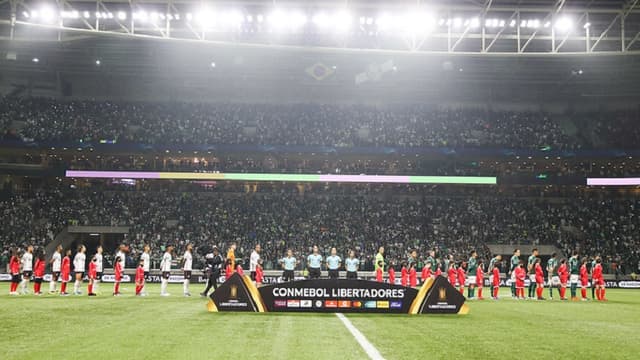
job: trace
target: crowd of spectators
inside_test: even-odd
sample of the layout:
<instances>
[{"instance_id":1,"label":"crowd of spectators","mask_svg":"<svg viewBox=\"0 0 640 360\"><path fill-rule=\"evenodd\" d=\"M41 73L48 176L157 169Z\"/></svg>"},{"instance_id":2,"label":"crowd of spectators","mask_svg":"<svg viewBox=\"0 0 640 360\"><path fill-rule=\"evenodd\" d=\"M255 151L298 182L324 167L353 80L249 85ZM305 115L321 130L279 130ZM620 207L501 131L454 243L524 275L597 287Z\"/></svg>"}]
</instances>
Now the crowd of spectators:
<instances>
[{"instance_id":1,"label":"crowd of spectators","mask_svg":"<svg viewBox=\"0 0 640 360\"><path fill-rule=\"evenodd\" d=\"M98 191L89 189L44 189L20 195L13 195L0 202L4 221L0 225L0 243L5 247L29 244L45 245L66 225L83 225L128 226L129 230L122 240L130 246L132 260L137 257L145 244L151 244L153 258L158 259L167 244L175 245L179 256L188 242L194 244L197 250L196 262L214 245L226 249L232 241L237 243L239 258L246 257L256 242L262 245L265 268L278 268L277 263L289 247L302 259L316 243L326 255L334 245L343 257L353 248L369 267L378 246L386 245L388 260L397 263L405 259L410 249L417 249L420 254L426 256L428 249L437 248L440 253L464 259L472 248L486 258L490 256L487 244L503 244L515 246L526 244L554 244L567 255L574 248L587 255L600 254L632 272L640 257L640 245L638 236L640 200L537 199L490 196L427 196L415 194L390 196L378 194L342 195L301 194L282 192L244 194L240 193L174 192L168 191L121 191L117 189Z\"/></svg>"},{"instance_id":2,"label":"crowd of spectators","mask_svg":"<svg viewBox=\"0 0 640 360\"><path fill-rule=\"evenodd\" d=\"M482 146L504 148L578 148L582 146L579 140L565 135L559 124L542 112L529 112L489 111L476 109L439 109L425 105L394 105L386 106L299 104L290 105L248 104L227 104L155 103L97 101L65 101L37 98L4 98L0 105L0 130L4 130L5 138L41 141L84 141L115 140L119 143L168 144L176 145L191 144L243 144L325 146L462 147Z\"/></svg>"}]
</instances>

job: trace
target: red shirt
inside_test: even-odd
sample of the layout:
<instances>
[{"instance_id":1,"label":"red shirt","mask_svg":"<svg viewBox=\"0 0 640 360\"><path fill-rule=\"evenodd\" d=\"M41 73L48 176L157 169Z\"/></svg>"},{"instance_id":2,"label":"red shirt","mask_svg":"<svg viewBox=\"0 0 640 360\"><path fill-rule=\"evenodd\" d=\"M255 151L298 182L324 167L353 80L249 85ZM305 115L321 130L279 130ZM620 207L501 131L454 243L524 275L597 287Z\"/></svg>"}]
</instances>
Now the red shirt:
<instances>
[{"instance_id":1,"label":"red shirt","mask_svg":"<svg viewBox=\"0 0 640 360\"><path fill-rule=\"evenodd\" d=\"M261 266L257 266L256 269L255 279L257 284L261 284L263 281L263 276L264 276L262 267Z\"/></svg>"},{"instance_id":2,"label":"red shirt","mask_svg":"<svg viewBox=\"0 0 640 360\"><path fill-rule=\"evenodd\" d=\"M441 269L439 268L441 267L437 267L435 274L436 277L441 275L442 273Z\"/></svg>"},{"instance_id":3,"label":"red shirt","mask_svg":"<svg viewBox=\"0 0 640 360\"><path fill-rule=\"evenodd\" d=\"M136 271L135 280L136 284L143 284L145 279L144 274L144 268L140 266L136 269Z\"/></svg>"},{"instance_id":4,"label":"red shirt","mask_svg":"<svg viewBox=\"0 0 640 360\"><path fill-rule=\"evenodd\" d=\"M71 261L69 256L65 256L62 260L61 266L61 270L62 280L65 281L67 280L70 274L70 267Z\"/></svg>"},{"instance_id":5,"label":"red shirt","mask_svg":"<svg viewBox=\"0 0 640 360\"><path fill-rule=\"evenodd\" d=\"M116 262L114 266L114 273L115 281L117 282L121 281L122 275L122 267L120 263L121 262Z\"/></svg>"},{"instance_id":6,"label":"red shirt","mask_svg":"<svg viewBox=\"0 0 640 360\"><path fill-rule=\"evenodd\" d=\"M569 275L568 271L567 266L566 264L561 264L558 269L558 273L561 282L566 283L568 279Z\"/></svg>"},{"instance_id":7,"label":"red shirt","mask_svg":"<svg viewBox=\"0 0 640 360\"><path fill-rule=\"evenodd\" d=\"M95 262L93 261L92 260L89 264L89 266L88 275L89 279L96 279L97 277L97 266Z\"/></svg>"},{"instance_id":8,"label":"red shirt","mask_svg":"<svg viewBox=\"0 0 640 360\"><path fill-rule=\"evenodd\" d=\"M499 286L500 282L500 273L498 268L496 267L494 267L493 270L493 286Z\"/></svg>"},{"instance_id":9,"label":"red shirt","mask_svg":"<svg viewBox=\"0 0 640 360\"><path fill-rule=\"evenodd\" d=\"M416 287L417 285L417 272L413 266L409 271L409 282L411 287Z\"/></svg>"},{"instance_id":10,"label":"red shirt","mask_svg":"<svg viewBox=\"0 0 640 360\"><path fill-rule=\"evenodd\" d=\"M225 279L229 279L233 273L231 265L227 265L225 271Z\"/></svg>"},{"instance_id":11,"label":"red shirt","mask_svg":"<svg viewBox=\"0 0 640 360\"><path fill-rule=\"evenodd\" d=\"M457 271L454 267L450 267L448 271L448 278L451 285L455 286L457 277Z\"/></svg>"},{"instance_id":12,"label":"red shirt","mask_svg":"<svg viewBox=\"0 0 640 360\"><path fill-rule=\"evenodd\" d=\"M535 266L535 270L536 282L541 282L540 279L543 279L544 274L543 272L542 265L541 267L540 263L536 263Z\"/></svg>"},{"instance_id":13,"label":"red shirt","mask_svg":"<svg viewBox=\"0 0 640 360\"><path fill-rule=\"evenodd\" d=\"M408 280L408 273L406 267L402 267L401 272L401 285L403 286L407 286Z\"/></svg>"},{"instance_id":14,"label":"red shirt","mask_svg":"<svg viewBox=\"0 0 640 360\"><path fill-rule=\"evenodd\" d=\"M426 281L427 278L431 277L431 268L426 266L424 266L421 273L421 279L424 281Z\"/></svg>"},{"instance_id":15,"label":"red shirt","mask_svg":"<svg viewBox=\"0 0 640 360\"><path fill-rule=\"evenodd\" d=\"M34 277L41 278L44 276L45 270L45 262L39 259L37 259L35 264L34 271Z\"/></svg>"},{"instance_id":16,"label":"red shirt","mask_svg":"<svg viewBox=\"0 0 640 360\"><path fill-rule=\"evenodd\" d=\"M240 275L242 276L244 275L242 267L239 264L236 268L236 272Z\"/></svg>"},{"instance_id":17,"label":"red shirt","mask_svg":"<svg viewBox=\"0 0 640 360\"><path fill-rule=\"evenodd\" d=\"M390 284L395 284L395 271L393 267L389 267L388 271L389 281Z\"/></svg>"},{"instance_id":18,"label":"red shirt","mask_svg":"<svg viewBox=\"0 0 640 360\"><path fill-rule=\"evenodd\" d=\"M478 267L476 273L476 284L480 286L482 286L484 283L484 272L482 268L483 267Z\"/></svg>"},{"instance_id":19,"label":"red shirt","mask_svg":"<svg viewBox=\"0 0 640 360\"><path fill-rule=\"evenodd\" d=\"M587 268L585 264L583 264L580 268L580 280L584 283L588 282L588 273Z\"/></svg>"},{"instance_id":20,"label":"red shirt","mask_svg":"<svg viewBox=\"0 0 640 360\"><path fill-rule=\"evenodd\" d=\"M593 271L593 276L592 274L593 279L599 280L603 279L603 273L601 264L596 264Z\"/></svg>"},{"instance_id":21,"label":"red shirt","mask_svg":"<svg viewBox=\"0 0 640 360\"><path fill-rule=\"evenodd\" d=\"M376 281L379 282L383 282L383 273L381 268L378 268L376 271Z\"/></svg>"},{"instance_id":22,"label":"red shirt","mask_svg":"<svg viewBox=\"0 0 640 360\"><path fill-rule=\"evenodd\" d=\"M12 256L10 260L10 271L12 275L16 275L20 273L20 261L17 256Z\"/></svg>"},{"instance_id":23,"label":"red shirt","mask_svg":"<svg viewBox=\"0 0 640 360\"><path fill-rule=\"evenodd\" d=\"M526 273L525 269L521 267L517 267L515 270L516 282L516 286L519 287L523 287L525 282L526 274Z\"/></svg>"},{"instance_id":24,"label":"red shirt","mask_svg":"<svg viewBox=\"0 0 640 360\"><path fill-rule=\"evenodd\" d=\"M465 282L465 270L461 267L457 269L458 279L459 286L464 286Z\"/></svg>"}]
</instances>

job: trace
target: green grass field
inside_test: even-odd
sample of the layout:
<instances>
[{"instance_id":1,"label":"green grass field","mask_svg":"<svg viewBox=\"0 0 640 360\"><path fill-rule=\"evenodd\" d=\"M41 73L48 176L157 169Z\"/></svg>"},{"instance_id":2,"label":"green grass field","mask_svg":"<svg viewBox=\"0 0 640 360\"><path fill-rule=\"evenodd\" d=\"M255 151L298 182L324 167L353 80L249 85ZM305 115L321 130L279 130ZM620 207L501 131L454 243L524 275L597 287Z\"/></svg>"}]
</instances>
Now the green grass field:
<instances>
[{"instance_id":1,"label":"green grass field","mask_svg":"<svg viewBox=\"0 0 640 360\"><path fill-rule=\"evenodd\" d=\"M339 319L334 314L272 314L208 313L205 306L207 300L197 297L185 298L181 296L181 285L170 285L171 298L160 298L158 285L149 285L150 296L145 298L132 296L134 286L125 284L123 297L101 296L91 298L84 296L8 296L8 283L1 283L0 292L0 359L212 359L367 359L366 354ZM347 317L387 359L484 359L496 357L530 359L538 358L555 359L637 359L640 353L640 292L632 290L608 290L609 303L544 301L468 301L471 311L467 316L351 315ZM111 284L101 284L101 291L111 293ZM192 293L202 290L199 285L192 285Z\"/></svg>"}]
</instances>

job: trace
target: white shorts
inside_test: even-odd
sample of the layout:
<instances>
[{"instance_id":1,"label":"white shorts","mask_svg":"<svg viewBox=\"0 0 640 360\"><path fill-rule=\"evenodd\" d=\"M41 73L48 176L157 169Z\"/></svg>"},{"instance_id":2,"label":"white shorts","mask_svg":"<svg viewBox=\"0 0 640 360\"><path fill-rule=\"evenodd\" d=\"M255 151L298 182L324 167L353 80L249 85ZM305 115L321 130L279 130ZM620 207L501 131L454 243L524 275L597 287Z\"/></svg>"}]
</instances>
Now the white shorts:
<instances>
[{"instance_id":1,"label":"white shorts","mask_svg":"<svg viewBox=\"0 0 640 360\"><path fill-rule=\"evenodd\" d=\"M571 274L570 277L570 282L571 284L575 284L579 283L579 275L577 274Z\"/></svg>"},{"instance_id":2,"label":"white shorts","mask_svg":"<svg viewBox=\"0 0 640 360\"><path fill-rule=\"evenodd\" d=\"M560 285L560 281L559 276L552 276L549 281L549 285L551 285L555 286Z\"/></svg>"},{"instance_id":3,"label":"white shorts","mask_svg":"<svg viewBox=\"0 0 640 360\"><path fill-rule=\"evenodd\" d=\"M510 277L512 282L515 283L516 278L515 271L512 271L511 273L511 277Z\"/></svg>"},{"instance_id":4,"label":"white shorts","mask_svg":"<svg viewBox=\"0 0 640 360\"><path fill-rule=\"evenodd\" d=\"M529 277L529 279L531 283L535 283L536 282L536 278L535 274L530 274Z\"/></svg>"},{"instance_id":5,"label":"white shorts","mask_svg":"<svg viewBox=\"0 0 640 360\"><path fill-rule=\"evenodd\" d=\"M475 285L476 283L476 276L468 276L467 279L467 285Z\"/></svg>"}]
</instances>

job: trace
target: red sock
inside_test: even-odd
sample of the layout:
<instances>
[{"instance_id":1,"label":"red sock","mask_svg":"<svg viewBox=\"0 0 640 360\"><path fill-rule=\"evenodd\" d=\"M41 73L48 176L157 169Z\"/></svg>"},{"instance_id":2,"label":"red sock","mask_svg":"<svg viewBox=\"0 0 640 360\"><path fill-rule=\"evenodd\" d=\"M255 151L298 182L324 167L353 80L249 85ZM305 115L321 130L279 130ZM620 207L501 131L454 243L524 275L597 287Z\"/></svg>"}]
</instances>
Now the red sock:
<instances>
[{"instance_id":1,"label":"red sock","mask_svg":"<svg viewBox=\"0 0 640 360\"><path fill-rule=\"evenodd\" d=\"M601 291L601 300L605 300L606 299L605 296L606 288L602 288Z\"/></svg>"},{"instance_id":2,"label":"red sock","mask_svg":"<svg viewBox=\"0 0 640 360\"><path fill-rule=\"evenodd\" d=\"M586 288L582 288L581 290L581 294L583 299L586 299L587 295L587 293Z\"/></svg>"},{"instance_id":3,"label":"red sock","mask_svg":"<svg viewBox=\"0 0 640 360\"><path fill-rule=\"evenodd\" d=\"M566 292L566 288L564 287L560 287L560 295L563 300L565 297Z\"/></svg>"},{"instance_id":4,"label":"red sock","mask_svg":"<svg viewBox=\"0 0 640 360\"><path fill-rule=\"evenodd\" d=\"M12 282L11 284L10 291L11 292L15 292L17 287L17 283Z\"/></svg>"},{"instance_id":5,"label":"red sock","mask_svg":"<svg viewBox=\"0 0 640 360\"><path fill-rule=\"evenodd\" d=\"M66 282L62 282L61 287L60 293L61 291L61 293L65 293L66 291L66 287L67 283Z\"/></svg>"},{"instance_id":6,"label":"red sock","mask_svg":"<svg viewBox=\"0 0 640 360\"><path fill-rule=\"evenodd\" d=\"M543 288L541 287L537 287L536 291L537 295L538 298L542 298Z\"/></svg>"},{"instance_id":7,"label":"red sock","mask_svg":"<svg viewBox=\"0 0 640 360\"><path fill-rule=\"evenodd\" d=\"M496 298L498 297L499 288L498 287L494 287L493 293L493 297Z\"/></svg>"},{"instance_id":8,"label":"red sock","mask_svg":"<svg viewBox=\"0 0 640 360\"><path fill-rule=\"evenodd\" d=\"M120 286L119 282L116 282L114 286L114 292L115 294L119 294L119 284Z\"/></svg>"},{"instance_id":9,"label":"red sock","mask_svg":"<svg viewBox=\"0 0 640 360\"><path fill-rule=\"evenodd\" d=\"M478 298L482 298L482 292L483 288L478 288Z\"/></svg>"},{"instance_id":10,"label":"red sock","mask_svg":"<svg viewBox=\"0 0 640 360\"><path fill-rule=\"evenodd\" d=\"M464 287L460 287L459 292L460 290L460 293L464 295Z\"/></svg>"},{"instance_id":11,"label":"red sock","mask_svg":"<svg viewBox=\"0 0 640 360\"><path fill-rule=\"evenodd\" d=\"M40 291L40 283L34 283L34 293L39 293Z\"/></svg>"},{"instance_id":12,"label":"red sock","mask_svg":"<svg viewBox=\"0 0 640 360\"><path fill-rule=\"evenodd\" d=\"M93 293L93 285L94 284L90 283L88 285L88 292L89 294Z\"/></svg>"}]
</instances>

